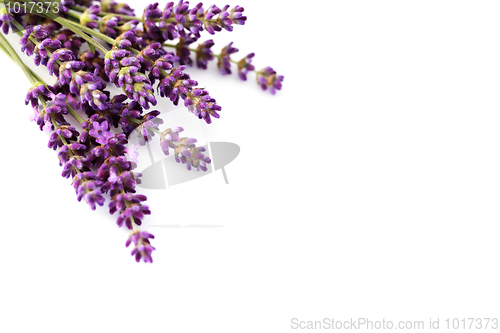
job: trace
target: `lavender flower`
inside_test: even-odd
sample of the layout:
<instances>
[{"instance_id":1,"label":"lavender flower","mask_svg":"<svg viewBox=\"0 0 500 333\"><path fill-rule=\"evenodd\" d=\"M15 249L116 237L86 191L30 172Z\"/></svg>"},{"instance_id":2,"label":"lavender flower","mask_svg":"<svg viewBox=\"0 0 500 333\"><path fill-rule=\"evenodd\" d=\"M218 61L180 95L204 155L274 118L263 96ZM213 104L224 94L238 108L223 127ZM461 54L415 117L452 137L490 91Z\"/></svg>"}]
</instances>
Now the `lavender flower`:
<instances>
[{"instance_id":1,"label":"lavender flower","mask_svg":"<svg viewBox=\"0 0 500 333\"><path fill-rule=\"evenodd\" d=\"M150 74L149 77L152 84L154 84L156 80L157 79L161 79L165 77L162 73L162 71L167 71L171 70L174 66L174 62L178 60L179 59L174 53L170 52L162 56L155 61L150 70Z\"/></svg>"},{"instance_id":2,"label":"lavender flower","mask_svg":"<svg viewBox=\"0 0 500 333\"><path fill-rule=\"evenodd\" d=\"M29 89L25 99L25 103L27 106L30 102L32 106L33 107L35 108L40 104L38 103L40 98L46 99L50 99L53 94L50 90L45 87L42 83L38 82L37 82Z\"/></svg>"},{"instance_id":3,"label":"lavender flower","mask_svg":"<svg viewBox=\"0 0 500 333\"><path fill-rule=\"evenodd\" d=\"M174 148L176 147L174 143L175 142L179 142L180 138L178 134L185 130L181 127L173 127L175 128L170 128L163 131L161 135L160 142L161 147L164 154L168 156L169 154L169 148L175 149Z\"/></svg>"},{"instance_id":4,"label":"lavender flower","mask_svg":"<svg viewBox=\"0 0 500 333\"><path fill-rule=\"evenodd\" d=\"M58 74L60 69L59 64L61 62L65 62L73 60L75 60L75 58L72 51L68 49L63 48L57 50L53 53L51 58L49 59L47 63L47 67L49 75Z\"/></svg>"},{"instance_id":5,"label":"lavender flower","mask_svg":"<svg viewBox=\"0 0 500 333\"><path fill-rule=\"evenodd\" d=\"M61 47L61 42L58 40L53 40L49 38L46 38L39 43L35 48L33 54L34 52L34 62L36 66L43 65L47 65L51 57L51 53L53 53Z\"/></svg>"},{"instance_id":6,"label":"lavender flower","mask_svg":"<svg viewBox=\"0 0 500 333\"><path fill-rule=\"evenodd\" d=\"M20 40L21 47L21 51L25 53L28 56L32 56L36 51L37 55L40 51L42 52L38 59L35 60L35 64L39 65L41 57L47 57L47 53L44 51L46 47L48 48L52 45L53 41L46 38L49 36L49 32L44 29L40 24L36 26L27 26L26 30ZM46 40L45 44L40 48L35 49L38 44ZM31 40L32 37L35 41Z\"/></svg>"},{"instance_id":7,"label":"lavender flower","mask_svg":"<svg viewBox=\"0 0 500 333\"><path fill-rule=\"evenodd\" d=\"M232 47L233 41L226 46L222 49L221 53L218 58L218 67L222 75L226 75L231 74L231 65L230 60L231 62L230 55L239 51L238 50L237 48Z\"/></svg>"},{"instance_id":8,"label":"lavender flower","mask_svg":"<svg viewBox=\"0 0 500 333\"><path fill-rule=\"evenodd\" d=\"M110 37L115 38L117 34L117 27L120 21L121 21L121 17L120 16L110 15L105 15L101 20L100 31Z\"/></svg>"},{"instance_id":9,"label":"lavender flower","mask_svg":"<svg viewBox=\"0 0 500 333\"><path fill-rule=\"evenodd\" d=\"M62 147L65 143L63 141L63 137L66 142L75 142L77 139L79 134L73 126L66 125L62 125L53 132L49 138L48 147L54 149L55 151L58 147Z\"/></svg>"},{"instance_id":10,"label":"lavender flower","mask_svg":"<svg viewBox=\"0 0 500 333\"><path fill-rule=\"evenodd\" d=\"M57 75L59 79L59 82L58 82L61 86L65 85L69 85L73 78L73 74L74 70L75 72L80 70L84 68L85 64L83 62L79 61L69 61L62 63L59 67L59 75Z\"/></svg>"},{"instance_id":11,"label":"lavender flower","mask_svg":"<svg viewBox=\"0 0 500 333\"><path fill-rule=\"evenodd\" d=\"M211 6L205 11L201 2L189 9L189 2L181 0L175 6L173 2L168 2L162 13L158 7L158 3L148 5L144 11L143 15L144 29L149 38L162 42L166 40L173 40L179 38L192 39L196 40L200 38L200 32L206 30L211 34L224 29L232 32L234 24L244 25L246 18L242 13L244 8L237 6L229 10L229 6L225 6L222 10L215 5Z\"/></svg>"},{"instance_id":12,"label":"lavender flower","mask_svg":"<svg viewBox=\"0 0 500 333\"><path fill-rule=\"evenodd\" d=\"M92 29L94 29L98 27L98 18L97 14L101 13L100 12L100 7L98 4L94 4L87 8L80 17L80 24L81 24L88 27Z\"/></svg>"},{"instance_id":13,"label":"lavender flower","mask_svg":"<svg viewBox=\"0 0 500 333\"><path fill-rule=\"evenodd\" d=\"M89 72L94 73L96 73L96 69L100 78L103 79L108 80L108 78L105 74L104 69L104 59L100 57L100 53L97 51L94 53L89 50L90 51L81 52L80 55L80 61L84 63L84 69Z\"/></svg>"},{"instance_id":14,"label":"lavender flower","mask_svg":"<svg viewBox=\"0 0 500 333\"><path fill-rule=\"evenodd\" d=\"M96 210L96 204L103 207L105 200L100 189L102 185L102 181L91 171L78 173L74 176L73 185L77 194L77 200L80 201L83 199L89 204L92 210Z\"/></svg>"},{"instance_id":15,"label":"lavender flower","mask_svg":"<svg viewBox=\"0 0 500 333\"><path fill-rule=\"evenodd\" d=\"M83 156L79 155L73 155L63 166L62 176L66 178L73 177L84 170L88 170L89 164ZM78 152L77 148L73 147L69 148L73 153ZM84 146L73 142L72 146L79 145L79 147ZM83 151L83 148L78 149Z\"/></svg>"},{"instance_id":16,"label":"lavender flower","mask_svg":"<svg viewBox=\"0 0 500 333\"><path fill-rule=\"evenodd\" d=\"M155 249L155 248L151 246L149 239L154 239L154 235L151 234L145 231L134 230L134 231L130 233L129 237L126 242L126 247L133 243L135 246L131 253L132 256L135 256L136 261L138 262L142 259L145 262L153 263L152 259L151 254Z\"/></svg>"},{"instance_id":17,"label":"lavender flower","mask_svg":"<svg viewBox=\"0 0 500 333\"><path fill-rule=\"evenodd\" d=\"M0 11L0 22L2 30L4 34L8 34L11 23L14 19L14 17L5 9L7 8L1 8Z\"/></svg>"},{"instance_id":18,"label":"lavender flower","mask_svg":"<svg viewBox=\"0 0 500 333\"><path fill-rule=\"evenodd\" d=\"M236 6L228 11L230 6L226 5L221 10L216 7L212 9L211 14L215 12L219 14L215 22L208 19L204 22L206 30L213 35L215 31L220 31L224 29L228 31L233 31L233 24L240 25L244 25L247 17L243 15L244 7Z\"/></svg>"},{"instance_id":19,"label":"lavender flower","mask_svg":"<svg viewBox=\"0 0 500 333\"><path fill-rule=\"evenodd\" d=\"M238 63L238 73L241 80L246 81L248 72L251 71L255 70L255 68L251 63L252 59L255 55L254 53L250 53L245 57L241 59Z\"/></svg>"},{"instance_id":20,"label":"lavender flower","mask_svg":"<svg viewBox=\"0 0 500 333\"><path fill-rule=\"evenodd\" d=\"M83 105L86 101L90 107L96 110L104 110L108 108L108 104L107 102L108 96L102 91L105 87L104 83L100 77L91 73L84 71L80 70L74 73L71 73L72 78L70 84L69 83L70 92L80 97L80 101ZM81 61L80 64L84 64Z\"/></svg>"},{"instance_id":21,"label":"lavender flower","mask_svg":"<svg viewBox=\"0 0 500 333\"><path fill-rule=\"evenodd\" d=\"M56 36L55 34L55 38L61 42L61 47L68 49L72 51L74 55L77 55L84 40L83 38L79 36L74 34L71 30L65 29L58 32Z\"/></svg>"},{"instance_id":22,"label":"lavender flower","mask_svg":"<svg viewBox=\"0 0 500 333\"><path fill-rule=\"evenodd\" d=\"M131 230L133 229L132 223L140 226L145 215L149 215L150 211L147 205L143 205L142 202L146 200L146 196L142 195L135 195L128 193L120 193L113 196L109 205L110 214L113 214L118 211L117 225L120 227L124 225Z\"/></svg>"},{"instance_id":23,"label":"lavender flower","mask_svg":"<svg viewBox=\"0 0 500 333\"><path fill-rule=\"evenodd\" d=\"M118 47L121 49L131 47L142 42L142 38L137 36L135 30L128 30L120 35L115 39Z\"/></svg>"},{"instance_id":24,"label":"lavender flower","mask_svg":"<svg viewBox=\"0 0 500 333\"><path fill-rule=\"evenodd\" d=\"M101 3L101 8L103 12L107 12L124 15L133 16L135 15L133 10L128 4L122 3L117 3L116 1L112 0L102 0Z\"/></svg>"},{"instance_id":25,"label":"lavender flower","mask_svg":"<svg viewBox=\"0 0 500 333\"><path fill-rule=\"evenodd\" d=\"M182 65L187 65L191 66L193 62L191 58L190 57L190 51L191 53L189 46L191 44L196 40L192 39L188 39L180 38L179 41L176 46L176 53L179 58L178 62Z\"/></svg>"},{"instance_id":26,"label":"lavender flower","mask_svg":"<svg viewBox=\"0 0 500 333\"><path fill-rule=\"evenodd\" d=\"M143 72L145 73L151 70L152 66L153 66L152 62L160 58L165 52L161 47L161 43L151 43L142 49L140 53L135 56L139 62Z\"/></svg>"},{"instance_id":27,"label":"lavender flower","mask_svg":"<svg viewBox=\"0 0 500 333\"><path fill-rule=\"evenodd\" d=\"M196 147L197 139L185 137L183 138L179 138L179 134L184 129L180 127L167 129L162 133L160 141L161 148L165 155L169 156L169 149L173 149L176 162L186 164L188 170L194 169L197 170L207 171L206 163L207 164L211 163L211 159L203 154L205 147Z\"/></svg>"},{"instance_id":28,"label":"lavender flower","mask_svg":"<svg viewBox=\"0 0 500 333\"><path fill-rule=\"evenodd\" d=\"M221 110L220 106L216 104L216 100L211 97L206 90L196 88L188 93L185 102L185 106L195 115L200 119L204 119L208 125L212 122L211 117L219 118L220 116L217 111Z\"/></svg>"},{"instance_id":29,"label":"lavender flower","mask_svg":"<svg viewBox=\"0 0 500 333\"><path fill-rule=\"evenodd\" d=\"M102 188L103 191L106 192L110 190L117 192L123 191L129 193L135 193L135 188L136 184L140 184L140 177L143 175L140 173L136 173L125 170L118 174L115 173L114 170L110 170L110 174Z\"/></svg>"},{"instance_id":30,"label":"lavender flower","mask_svg":"<svg viewBox=\"0 0 500 333\"><path fill-rule=\"evenodd\" d=\"M140 147L132 144L128 144L130 145L127 147L125 152L128 154L130 161L137 164L138 163L138 159L139 154L138 149Z\"/></svg>"},{"instance_id":31,"label":"lavender flower","mask_svg":"<svg viewBox=\"0 0 500 333\"><path fill-rule=\"evenodd\" d=\"M140 103L145 109L149 109L149 104L156 105L157 103L153 93L153 88L150 80L144 73L140 72L141 62L128 51L124 50L112 50L107 53L105 57L105 71L109 78L117 87L121 87L126 95L131 99Z\"/></svg>"},{"instance_id":32,"label":"lavender flower","mask_svg":"<svg viewBox=\"0 0 500 333\"><path fill-rule=\"evenodd\" d=\"M263 69L257 73L257 81L263 90L269 89L270 93L274 95L276 91L281 89L284 76L282 75L277 75L275 70L268 66Z\"/></svg>"},{"instance_id":33,"label":"lavender flower","mask_svg":"<svg viewBox=\"0 0 500 333\"><path fill-rule=\"evenodd\" d=\"M108 132L109 127L107 121L103 121L100 125L98 122L93 122L92 127L93 128L89 131L89 135L95 138L97 143L99 143L103 145L107 144L109 139L110 139L115 135L109 131Z\"/></svg>"},{"instance_id":34,"label":"lavender flower","mask_svg":"<svg viewBox=\"0 0 500 333\"><path fill-rule=\"evenodd\" d=\"M61 0L60 4L60 8L61 12L65 13L71 8L75 6L75 2L72 0Z\"/></svg>"},{"instance_id":35,"label":"lavender flower","mask_svg":"<svg viewBox=\"0 0 500 333\"><path fill-rule=\"evenodd\" d=\"M214 44L213 40L210 39L198 45L198 47L196 53L196 61L197 67L203 69L207 69L208 60L209 61L214 60L214 56L212 51L211 48Z\"/></svg>"},{"instance_id":36,"label":"lavender flower","mask_svg":"<svg viewBox=\"0 0 500 333\"><path fill-rule=\"evenodd\" d=\"M172 101L174 105L178 105L180 98L184 99L187 97L187 93L193 89L198 83L197 81L190 79L189 74L183 72L186 66L179 66L172 69L170 73L166 77L162 79L158 87L159 92L162 97L168 97Z\"/></svg>"},{"instance_id":37,"label":"lavender flower","mask_svg":"<svg viewBox=\"0 0 500 333\"><path fill-rule=\"evenodd\" d=\"M160 112L155 110L150 112L143 116L142 123L138 126L136 130L140 145L144 147L145 143L151 141L151 140L155 133L155 131L159 131L158 126L162 124L163 120L159 118Z\"/></svg>"},{"instance_id":38,"label":"lavender flower","mask_svg":"<svg viewBox=\"0 0 500 333\"><path fill-rule=\"evenodd\" d=\"M139 103L133 101L121 107L120 114L120 125L122 129L124 134L128 137L134 130L138 125L141 118L142 108Z\"/></svg>"}]
</instances>

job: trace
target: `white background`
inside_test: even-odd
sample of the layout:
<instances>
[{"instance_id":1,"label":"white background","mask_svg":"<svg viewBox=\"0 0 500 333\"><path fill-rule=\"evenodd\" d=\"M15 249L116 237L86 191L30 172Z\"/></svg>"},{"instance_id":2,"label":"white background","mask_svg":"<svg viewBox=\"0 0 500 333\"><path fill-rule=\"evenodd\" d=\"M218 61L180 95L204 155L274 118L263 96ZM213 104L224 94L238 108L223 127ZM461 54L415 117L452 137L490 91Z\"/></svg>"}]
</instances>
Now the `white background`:
<instances>
[{"instance_id":1,"label":"white background","mask_svg":"<svg viewBox=\"0 0 500 333\"><path fill-rule=\"evenodd\" d=\"M499 124L500 60L498 1L345 1L283 2L239 0L248 18L247 24L214 36L216 52L232 40L240 50L235 59L255 51L254 64L259 68L269 65L285 77L282 91L273 96L257 87L251 73L247 82L219 75L214 64L205 72L192 67L188 72L215 97L222 107L221 118L208 126L184 110L186 117L164 114L166 124L185 127L185 133L203 140L236 142L242 149L238 158L226 167L230 185L225 185L221 171L162 191L144 190L153 214L145 219L145 229L155 234L154 264L136 263L124 246L128 232L118 229L106 206L92 212L87 204L77 202L70 180L61 178L56 153L46 147L48 136L27 119L32 110L22 103L29 83L11 61L1 54L2 148L0 169L3 196L1 221L0 332L291 332L291 318L302 320L343 319L367 317L373 320L421 320L453 318L499 316L499 267L500 135ZM192 224L223 225L215 228L185 228ZM173 107L166 100L156 108L165 113ZM142 1L130 2L140 15Z\"/></svg>"}]
</instances>

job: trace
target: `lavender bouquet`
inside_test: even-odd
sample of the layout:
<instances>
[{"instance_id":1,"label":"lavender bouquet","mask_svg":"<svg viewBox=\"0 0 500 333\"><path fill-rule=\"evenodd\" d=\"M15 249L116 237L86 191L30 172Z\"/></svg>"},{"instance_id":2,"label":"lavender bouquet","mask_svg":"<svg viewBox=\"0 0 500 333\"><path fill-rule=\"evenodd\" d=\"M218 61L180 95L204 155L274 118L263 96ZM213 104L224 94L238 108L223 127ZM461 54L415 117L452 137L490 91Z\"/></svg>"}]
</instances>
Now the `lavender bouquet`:
<instances>
[{"instance_id":1,"label":"lavender bouquet","mask_svg":"<svg viewBox=\"0 0 500 333\"><path fill-rule=\"evenodd\" d=\"M24 102L32 108L31 120L36 122L40 129L49 133L48 147L56 151L64 178L71 178L78 201L86 201L93 210L109 201L109 213L117 216L116 225L132 230L125 245L134 247L131 253L137 261L152 262L152 253L155 249L151 244L152 234L139 228L145 215L151 214L144 195L137 194L135 188L140 182L141 173L135 171L138 153L134 146L128 146L129 136L138 132L141 146L151 141L156 133L164 155L169 155L171 149L177 162L185 164L188 170L206 171L211 159L204 154L204 148L196 146L197 139L179 136L184 128L174 126L160 131L159 111L149 109L157 104L158 96L168 98L175 106L182 100L188 111L210 124L213 118L219 118L221 109L214 98L186 72L188 65L206 69L209 62L217 60L217 67L222 75L230 75L235 64L240 80L246 80L249 73L254 72L257 83L272 94L281 89L283 78L270 67L255 71L252 52L237 62L231 58L239 50L230 43L217 55L212 50L214 40L199 41L204 32L212 35L223 30L232 31L235 25L244 25L247 19L241 6L219 8L214 5L205 8L202 3L192 6L182 0L178 3L168 2L162 10L157 3L147 5L139 18L129 5L111 0L94 1L90 0L29 1L21 0L0 0L3 6L0 10L0 23L3 34L14 33L20 36L20 51L33 58L36 66L45 67L48 73L56 78L51 86L43 80L23 62L4 36L0 34L0 48L17 63L31 83ZM105 87L109 84L122 89L123 94L112 95ZM70 124L69 120L79 124L78 128Z\"/></svg>"}]
</instances>

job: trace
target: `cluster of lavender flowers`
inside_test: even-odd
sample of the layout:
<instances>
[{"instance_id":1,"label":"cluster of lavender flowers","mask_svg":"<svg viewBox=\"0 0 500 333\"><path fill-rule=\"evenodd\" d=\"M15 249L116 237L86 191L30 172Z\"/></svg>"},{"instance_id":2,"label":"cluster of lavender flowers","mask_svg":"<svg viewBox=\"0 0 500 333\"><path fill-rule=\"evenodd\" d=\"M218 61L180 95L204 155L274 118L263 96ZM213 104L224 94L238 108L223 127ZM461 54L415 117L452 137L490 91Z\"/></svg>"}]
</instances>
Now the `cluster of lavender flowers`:
<instances>
[{"instance_id":1,"label":"cluster of lavender flowers","mask_svg":"<svg viewBox=\"0 0 500 333\"><path fill-rule=\"evenodd\" d=\"M206 171L211 159L204 154L204 147L196 147L196 139L178 136L184 129L175 126L162 131L159 126L163 123L158 110L148 110L156 105L158 96L168 98L175 106L182 100L187 109L197 117L211 123L213 118L219 118L221 109L214 98L185 71L195 63L199 68L207 69L209 61L217 60L217 66L223 75L231 74L231 63L236 63L239 77L245 81L249 72L255 71L257 84L273 94L280 89L283 79L270 66L256 72L252 62L253 52L237 62L230 57L238 51L230 42L218 55L213 53L214 40L199 42L196 49L189 48L193 43L198 41L205 30L209 35L223 30L232 31L235 25L243 25L246 20L241 6L219 8L214 5L206 8L200 3L192 7L183 0L176 4L168 2L162 11L157 3L147 5L141 17L134 17L134 11L128 5L111 0L93 1L62 0L60 13L10 13L4 8L0 9L0 24L5 35L11 30L20 35L21 51L32 58L36 66L44 66L56 82L50 85L31 72L25 71L32 84L26 96L25 103L31 105L33 112L31 118L42 130L50 133L48 147L57 151L63 177L71 178L78 201L85 201L94 209L109 200L109 213L117 215L117 225L131 230L126 246L134 244L132 254L137 261L152 262L151 254L155 248L149 243L154 236L138 229L146 215L150 214L145 195L136 194L136 185L140 183L141 173L134 171L137 165L137 147L127 145L130 135L137 132L141 146L151 141L157 133L162 150L168 156L172 150L176 161L186 165L188 170ZM109 84L122 89L123 94L112 95L106 88ZM69 121L70 116L80 123L79 129L72 126ZM99 44L92 37L99 37L106 44ZM11 45L2 45L5 51ZM167 41L177 41L168 45Z\"/></svg>"}]
</instances>

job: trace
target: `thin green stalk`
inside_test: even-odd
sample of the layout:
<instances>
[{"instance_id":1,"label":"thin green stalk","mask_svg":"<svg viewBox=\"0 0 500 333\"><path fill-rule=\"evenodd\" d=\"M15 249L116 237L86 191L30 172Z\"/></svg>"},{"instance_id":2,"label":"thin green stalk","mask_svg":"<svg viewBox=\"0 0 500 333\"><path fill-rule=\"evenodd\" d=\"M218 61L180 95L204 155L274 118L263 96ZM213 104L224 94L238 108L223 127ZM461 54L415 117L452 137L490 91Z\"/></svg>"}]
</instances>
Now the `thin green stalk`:
<instances>
[{"instance_id":1,"label":"thin green stalk","mask_svg":"<svg viewBox=\"0 0 500 333\"><path fill-rule=\"evenodd\" d=\"M98 16L103 17L107 15L119 16L120 17L125 20L137 20L142 21L142 18L133 16L119 14L108 12L101 11L101 12L97 14ZM75 6L70 9L80 12L84 12L87 8L85 7L79 6Z\"/></svg>"},{"instance_id":2,"label":"thin green stalk","mask_svg":"<svg viewBox=\"0 0 500 333\"><path fill-rule=\"evenodd\" d=\"M68 11L67 14L71 17L78 19L79 22L81 14L80 15L71 11Z\"/></svg>"},{"instance_id":3,"label":"thin green stalk","mask_svg":"<svg viewBox=\"0 0 500 333\"><path fill-rule=\"evenodd\" d=\"M173 44L163 43L162 46L173 48L177 48L177 45ZM229 61L235 64L238 64L238 61L232 60L234 59L229 59ZM188 49L193 52L197 52L197 49L191 48ZM222 55L220 54L213 54L215 58L216 57L218 58Z\"/></svg>"},{"instance_id":4,"label":"thin green stalk","mask_svg":"<svg viewBox=\"0 0 500 333\"><path fill-rule=\"evenodd\" d=\"M89 29L87 28L78 23L65 19L61 17L57 17L52 19L65 27L81 37L85 40L91 45L103 52L104 54L109 51L103 46L99 43L93 40L92 38L82 31L83 30L88 33L88 32L84 30Z\"/></svg>"},{"instance_id":5,"label":"thin green stalk","mask_svg":"<svg viewBox=\"0 0 500 333\"><path fill-rule=\"evenodd\" d=\"M2 44L2 46L16 63L20 66L23 71L32 84L36 83L36 82L30 71L17 54L10 44L5 38L2 33L1 35L0 33L0 44Z\"/></svg>"},{"instance_id":6,"label":"thin green stalk","mask_svg":"<svg viewBox=\"0 0 500 333\"><path fill-rule=\"evenodd\" d=\"M79 23L71 21L67 19L60 17L55 18L57 19L53 19L64 26L68 24L83 32L87 33L89 35L99 38L108 43L113 45L116 43L114 39L110 37L99 32L89 28ZM103 46L96 42L91 39L96 44L95 46L100 49L105 51L103 52L105 53L108 51ZM69 29L73 31L72 29L68 28ZM89 38L88 35L87 38Z\"/></svg>"}]
</instances>

